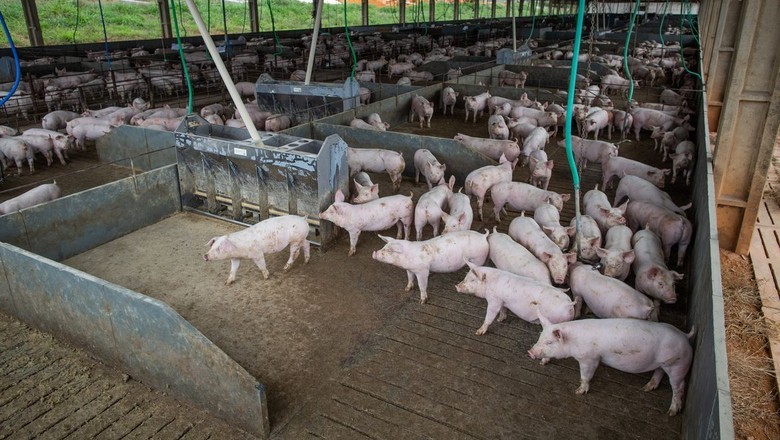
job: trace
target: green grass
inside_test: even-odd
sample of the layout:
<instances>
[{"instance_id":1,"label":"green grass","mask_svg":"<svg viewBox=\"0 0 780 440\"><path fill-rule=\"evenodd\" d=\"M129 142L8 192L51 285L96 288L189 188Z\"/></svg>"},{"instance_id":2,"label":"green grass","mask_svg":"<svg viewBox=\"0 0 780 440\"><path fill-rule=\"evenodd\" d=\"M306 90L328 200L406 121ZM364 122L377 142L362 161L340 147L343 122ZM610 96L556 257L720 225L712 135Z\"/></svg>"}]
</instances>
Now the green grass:
<instances>
[{"instance_id":1,"label":"green grass","mask_svg":"<svg viewBox=\"0 0 780 440\"><path fill-rule=\"evenodd\" d=\"M77 28L77 0L38 0L37 5L45 45L100 42L104 39L97 0L79 0ZM103 0L103 7L109 41L152 39L161 38L161 29L156 2L134 3L115 0ZM277 30L311 29L313 25L312 6L309 2L303 3L296 0L271 0ZM29 46L29 40L20 0L0 0L0 8L16 45L20 47ZM246 3L226 3L227 28L229 33L249 32L250 26ZM209 3L211 11L210 30L212 34L224 33L221 0L194 0L205 22L209 19L207 12ZM396 2L392 7L369 8L369 25L397 23L399 19ZM323 5L323 27L344 27L343 5ZM179 15L181 36L197 35L197 28L183 0L174 0L177 6L181 4L183 11ZM423 22L423 17L428 20L428 1L424 1L420 11L412 5L407 5L406 15L407 23ZM271 31L271 23L267 0L259 0L260 31ZM361 25L361 9L359 3L347 4L348 25L357 26ZM452 4L441 2L436 4L436 21L453 20ZM473 3L461 3L460 14L462 19L473 18ZM480 17L487 18L490 14L490 2L481 2ZM497 6L497 16L505 16L505 3L500 2ZM6 47L8 42L3 42L0 47Z\"/></svg>"}]
</instances>

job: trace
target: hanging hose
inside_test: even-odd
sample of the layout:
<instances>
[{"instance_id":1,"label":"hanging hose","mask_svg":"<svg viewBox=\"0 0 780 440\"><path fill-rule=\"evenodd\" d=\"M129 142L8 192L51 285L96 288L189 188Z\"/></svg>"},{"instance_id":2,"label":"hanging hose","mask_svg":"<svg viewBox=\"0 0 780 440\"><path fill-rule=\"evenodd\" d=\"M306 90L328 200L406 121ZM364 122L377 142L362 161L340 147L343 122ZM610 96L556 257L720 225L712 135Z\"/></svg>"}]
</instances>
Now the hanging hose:
<instances>
[{"instance_id":1,"label":"hanging hose","mask_svg":"<svg viewBox=\"0 0 780 440\"><path fill-rule=\"evenodd\" d=\"M181 19L180 26L183 31L186 38L188 35L186 28L185 28L182 15L180 15L180 21ZM181 13L182 7L181 0L178 1L179 6L179 10Z\"/></svg>"},{"instance_id":2,"label":"hanging hose","mask_svg":"<svg viewBox=\"0 0 780 440\"><path fill-rule=\"evenodd\" d=\"M690 0L686 0L687 8L687 20L689 24L691 29L691 33L694 38L699 46L701 47L697 26L694 26L692 14L691 15L692 8L692 4Z\"/></svg>"},{"instance_id":3,"label":"hanging hose","mask_svg":"<svg viewBox=\"0 0 780 440\"><path fill-rule=\"evenodd\" d=\"M188 114L192 114L193 104L193 90L185 59L180 36L174 0L170 0L171 8L173 16L173 21L175 28L179 55L188 89L188 103L187 110Z\"/></svg>"},{"instance_id":4,"label":"hanging hose","mask_svg":"<svg viewBox=\"0 0 780 440\"><path fill-rule=\"evenodd\" d=\"M352 58L352 65L351 76L353 79L355 75L356 61L357 63L356 56L351 40L348 26L347 21L347 2L348 1L344 0L343 4L344 20L344 25L347 42L349 47Z\"/></svg>"},{"instance_id":5,"label":"hanging hose","mask_svg":"<svg viewBox=\"0 0 780 440\"><path fill-rule=\"evenodd\" d=\"M207 26L210 33L211 31L211 16L210 9L211 0L207 0Z\"/></svg>"},{"instance_id":6,"label":"hanging hose","mask_svg":"<svg viewBox=\"0 0 780 440\"><path fill-rule=\"evenodd\" d=\"M76 42L76 36L78 29L80 21L80 0L76 0L76 20L73 33L72 40L72 41L75 46Z\"/></svg>"},{"instance_id":7,"label":"hanging hose","mask_svg":"<svg viewBox=\"0 0 780 440\"><path fill-rule=\"evenodd\" d=\"M10 90L0 101L0 108L13 96L17 89L20 81L21 75L20 60L14 43L5 21L4 16L0 10L0 22L13 55L16 71L15 80Z\"/></svg>"},{"instance_id":8,"label":"hanging hose","mask_svg":"<svg viewBox=\"0 0 780 440\"><path fill-rule=\"evenodd\" d=\"M624 70L629 81L629 93L627 99L627 105L629 108L633 97L634 84L628 63L628 48L630 41L636 16L637 15L640 3L640 0L636 0L635 7L631 17L627 34L626 42L624 46Z\"/></svg>"},{"instance_id":9,"label":"hanging hose","mask_svg":"<svg viewBox=\"0 0 780 440\"><path fill-rule=\"evenodd\" d=\"M666 47L665 40L663 34L663 26L667 13L668 6L669 2L669 0L665 0L665 4L663 13L662 18L660 22L659 29L659 35L662 45L662 59L665 55L665 45Z\"/></svg>"},{"instance_id":10,"label":"hanging hose","mask_svg":"<svg viewBox=\"0 0 780 440\"><path fill-rule=\"evenodd\" d=\"M572 66L570 72L567 100L566 115L564 132L566 153L573 181L575 196L575 225L576 235L580 230L580 199L579 195L580 191L580 178L575 161L572 148L572 137L571 133L572 125L572 118L574 111L574 98L579 56L584 18L585 0L579 0L575 38L573 50ZM580 255L580 240L577 238L577 254Z\"/></svg>"},{"instance_id":11,"label":"hanging hose","mask_svg":"<svg viewBox=\"0 0 780 440\"><path fill-rule=\"evenodd\" d=\"M223 24L225 39L225 53L229 60L230 58L230 40L228 34L227 24L226 19L226 13L225 0L222 0L222 6Z\"/></svg>"},{"instance_id":12,"label":"hanging hose","mask_svg":"<svg viewBox=\"0 0 780 440\"><path fill-rule=\"evenodd\" d=\"M687 64L685 60L683 49L682 35L683 23L683 16L681 12L680 21L680 28L679 37L680 53L682 62L682 66L683 66L686 72L698 78L700 82L704 82L702 78L698 73L693 72L688 69Z\"/></svg>"},{"instance_id":13,"label":"hanging hose","mask_svg":"<svg viewBox=\"0 0 780 440\"><path fill-rule=\"evenodd\" d=\"M104 16L102 5L102 0L98 0L99 10L104 38L104 44L107 62L109 71L112 70L111 66L111 62L108 44L106 28Z\"/></svg>"},{"instance_id":14,"label":"hanging hose","mask_svg":"<svg viewBox=\"0 0 780 440\"><path fill-rule=\"evenodd\" d=\"M280 41L277 33L275 29L275 22L274 18L273 11L270 0L267 0L267 3L270 15L272 26L272 30L274 38L275 44L275 52L271 55L275 56L280 55L282 52Z\"/></svg>"},{"instance_id":15,"label":"hanging hose","mask_svg":"<svg viewBox=\"0 0 780 440\"><path fill-rule=\"evenodd\" d=\"M536 0L533 0L531 6L532 21L532 25L531 30L528 37L523 44L527 45L531 38L535 29L536 4Z\"/></svg>"}]
</instances>

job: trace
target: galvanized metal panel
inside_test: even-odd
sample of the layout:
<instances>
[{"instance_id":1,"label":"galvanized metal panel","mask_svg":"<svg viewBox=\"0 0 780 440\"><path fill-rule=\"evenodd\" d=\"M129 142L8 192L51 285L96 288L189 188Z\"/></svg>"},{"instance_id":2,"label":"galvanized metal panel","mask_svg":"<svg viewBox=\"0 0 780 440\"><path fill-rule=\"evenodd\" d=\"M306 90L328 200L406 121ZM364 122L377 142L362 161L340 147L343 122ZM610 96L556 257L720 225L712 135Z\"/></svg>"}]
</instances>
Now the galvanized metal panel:
<instances>
[{"instance_id":1,"label":"galvanized metal panel","mask_svg":"<svg viewBox=\"0 0 780 440\"><path fill-rule=\"evenodd\" d=\"M317 161L317 185L319 205L317 210L313 217L317 218L319 212L324 212L333 201L336 191L340 190L345 194L349 194L349 174L347 158L347 143L336 134L325 137ZM339 230L330 222L320 222L320 241L324 248L329 244L335 242Z\"/></svg>"},{"instance_id":2,"label":"galvanized metal panel","mask_svg":"<svg viewBox=\"0 0 780 440\"><path fill-rule=\"evenodd\" d=\"M30 252L8 246L0 246L0 257L6 270L9 289L13 297L16 317L34 327L62 338L75 345L84 348L104 361L112 365L121 365L110 319L113 308L109 306L104 289L106 282L98 278L60 264L56 264Z\"/></svg>"},{"instance_id":3,"label":"galvanized metal panel","mask_svg":"<svg viewBox=\"0 0 780 440\"><path fill-rule=\"evenodd\" d=\"M269 436L269 429L265 387L166 304L7 244L0 243L0 258L6 277L8 289L15 302L16 317L30 325L87 350L108 364L115 365L136 379L184 401L207 410L252 434L265 438Z\"/></svg>"},{"instance_id":4,"label":"galvanized metal panel","mask_svg":"<svg viewBox=\"0 0 780 440\"><path fill-rule=\"evenodd\" d=\"M114 163L121 166L130 167L132 158L132 164L135 169L145 171L176 163L174 134L170 132L150 129L127 125L123 125L113 129L106 135L96 140L96 148L101 162Z\"/></svg>"},{"instance_id":5,"label":"galvanized metal panel","mask_svg":"<svg viewBox=\"0 0 780 440\"><path fill-rule=\"evenodd\" d=\"M180 210L176 168L171 165L74 194L0 218L0 223L23 225L22 228L0 228L0 240L10 243L18 243L27 250L58 261L65 259L155 222Z\"/></svg>"},{"instance_id":6,"label":"galvanized metal panel","mask_svg":"<svg viewBox=\"0 0 780 440\"><path fill-rule=\"evenodd\" d=\"M10 286L7 279L7 271L1 255L0 253L0 311L10 316L16 316L18 315L16 307L14 303Z\"/></svg>"}]
</instances>

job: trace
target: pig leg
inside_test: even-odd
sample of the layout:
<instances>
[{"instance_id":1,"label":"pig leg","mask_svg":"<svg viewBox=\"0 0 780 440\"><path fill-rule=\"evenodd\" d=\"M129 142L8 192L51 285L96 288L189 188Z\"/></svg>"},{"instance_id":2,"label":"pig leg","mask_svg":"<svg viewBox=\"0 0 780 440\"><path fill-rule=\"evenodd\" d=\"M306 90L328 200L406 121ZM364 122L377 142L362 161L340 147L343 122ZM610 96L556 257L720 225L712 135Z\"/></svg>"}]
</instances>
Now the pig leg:
<instances>
[{"instance_id":1,"label":"pig leg","mask_svg":"<svg viewBox=\"0 0 780 440\"><path fill-rule=\"evenodd\" d=\"M575 393L579 395L586 394L589 390L589 383L595 373L596 370L599 365L598 359L593 360L589 359L584 359L579 361L581 380L580 386Z\"/></svg>"},{"instance_id":2,"label":"pig leg","mask_svg":"<svg viewBox=\"0 0 780 440\"><path fill-rule=\"evenodd\" d=\"M51 151L43 153L43 154L46 159L47 163L48 168L49 167L52 165L53 161L53 156Z\"/></svg>"},{"instance_id":3,"label":"pig leg","mask_svg":"<svg viewBox=\"0 0 780 440\"><path fill-rule=\"evenodd\" d=\"M502 306L500 310L498 318L497 317L498 322L502 322L506 320L507 316L506 309L507 308Z\"/></svg>"},{"instance_id":4,"label":"pig leg","mask_svg":"<svg viewBox=\"0 0 780 440\"><path fill-rule=\"evenodd\" d=\"M428 280L429 272L428 270L425 270L415 273L417 280L418 285L420 289L420 304L425 304L427 301L427 284Z\"/></svg>"},{"instance_id":5,"label":"pig leg","mask_svg":"<svg viewBox=\"0 0 780 440\"><path fill-rule=\"evenodd\" d=\"M351 256L355 254L356 250L356 246L359 236L361 232L360 230L355 230L357 231L348 231L348 232L350 236L350 249L347 256Z\"/></svg>"},{"instance_id":6,"label":"pig leg","mask_svg":"<svg viewBox=\"0 0 780 440\"><path fill-rule=\"evenodd\" d=\"M415 218L415 223L416 241L420 241L422 236L422 232L426 224L426 219L422 216L420 216Z\"/></svg>"},{"instance_id":7,"label":"pig leg","mask_svg":"<svg viewBox=\"0 0 780 440\"><path fill-rule=\"evenodd\" d=\"M482 197L478 197L477 201L479 214L480 221L484 221L483 216L483 212L484 196L480 196Z\"/></svg>"},{"instance_id":8,"label":"pig leg","mask_svg":"<svg viewBox=\"0 0 780 440\"><path fill-rule=\"evenodd\" d=\"M688 244L689 243L679 243L678 248L678 250L677 267L681 267L684 263L685 254Z\"/></svg>"},{"instance_id":9,"label":"pig leg","mask_svg":"<svg viewBox=\"0 0 780 440\"><path fill-rule=\"evenodd\" d=\"M260 270L262 272L264 279L268 279L270 274L266 267L266 263L264 257L264 256L261 252L260 254L257 258L253 259L253 261L257 266ZM290 262L288 262L289 265L293 264ZM287 267L288 266L285 266L285 271Z\"/></svg>"},{"instance_id":10,"label":"pig leg","mask_svg":"<svg viewBox=\"0 0 780 440\"><path fill-rule=\"evenodd\" d=\"M419 184L419 181L420 171L416 166L415 168L415 184Z\"/></svg>"},{"instance_id":11,"label":"pig leg","mask_svg":"<svg viewBox=\"0 0 780 440\"><path fill-rule=\"evenodd\" d=\"M488 329L489 325L494 321L499 314L503 308L503 304L497 300L492 302L488 301L488 304L484 321L481 327L476 331L475 335L484 335Z\"/></svg>"},{"instance_id":12,"label":"pig leg","mask_svg":"<svg viewBox=\"0 0 780 440\"><path fill-rule=\"evenodd\" d=\"M665 371L661 368L657 368L654 372L652 377L648 383L642 389L647 392L654 390L658 387L662 379Z\"/></svg>"},{"instance_id":13,"label":"pig leg","mask_svg":"<svg viewBox=\"0 0 780 440\"><path fill-rule=\"evenodd\" d=\"M667 414L670 416L676 416L682 408L682 406L685 388L685 376L687 373L687 368L671 368L666 370L666 372L669 376L673 394L671 405Z\"/></svg>"},{"instance_id":14,"label":"pig leg","mask_svg":"<svg viewBox=\"0 0 780 440\"><path fill-rule=\"evenodd\" d=\"M435 237L439 235L438 230L439 232L439 224L440 222L438 220L432 224L433 228L433 237Z\"/></svg>"},{"instance_id":15,"label":"pig leg","mask_svg":"<svg viewBox=\"0 0 780 440\"><path fill-rule=\"evenodd\" d=\"M62 165L66 165L66 162L64 158L63 157L63 151L60 149L55 149L55 153L60 161Z\"/></svg>"},{"instance_id":16,"label":"pig leg","mask_svg":"<svg viewBox=\"0 0 780 440\"><path fill-rule=\"evenodd\" d=\"M290 244L290 253L289 258L284 267L282 271L286 272L290 269L296 259L298 258L302 244L294 242Z\"/></svg>"},{"instance_id":17,"label":"pig leg","mask_svg":"<svg viewBox=\"0 0 780 440\"><path fill-rule=\"evenodd\" d=\"M407 276L408 280L407 284L405 288L405 292L408 292L412 290L414 286L414 280L415 274L411 271L407 270Z\"/></svg>"},{"instance_id":18,"label":"pig leg","mask_svg":"<svg viewBox=\"0 0 780 440\"><path fill-rule=\"evenodd\" d=\"M431 128L431 124L430 123L432 116L433 115L429 116L426 119L427 128Z\"/></svg>"},{"instance_id":19,"label":"pig leg","mask_svg":"<svg viewBox=\"0 0 780 440\"><path fill-rule=\"evenodd\" d=\"M304 254L304 264L308 263L310 259L310 244L308 240L304 239L302 245L303 250Z\"/></svg>"},{"instance_id":20,"label":"pig leg","mask_svg":"<svg viewBox=\"0 0 780 440\"><path fill-rule=\"evenodd\" d=\"M229 276L226 282L226 285L231 285L235 280L237 271L240 265L240 259L231 259L231 268Z\"/></svg>"}]
</instances>

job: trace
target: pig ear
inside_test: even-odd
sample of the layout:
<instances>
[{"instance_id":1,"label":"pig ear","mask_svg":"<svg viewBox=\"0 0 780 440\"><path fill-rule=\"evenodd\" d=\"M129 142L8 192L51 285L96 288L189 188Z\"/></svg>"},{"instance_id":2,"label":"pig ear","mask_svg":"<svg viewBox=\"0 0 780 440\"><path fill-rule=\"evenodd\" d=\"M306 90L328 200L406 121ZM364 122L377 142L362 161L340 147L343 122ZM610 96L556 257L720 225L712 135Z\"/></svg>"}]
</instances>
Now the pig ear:
<instances>
[{"instance_id":1,"label":"pig ear","mask_svg":"<svg viewBox=\"0 0 780 440\"><path fill-rule=\"evenodd\" d=\"M627 212L627 207L629 203L629 200L628 200L625 202L616 209L619 209L625 216L626 210Z\"/></svg>"},{"instance_id":2,"label":"pig ear","mask_svg":"<svg viewBox=\"0 0 780 440\"><path fill-rule=\"evenodd\" d=\"M372 185L370 191L373 194L378 194L378 183Z\"/></svg>"},{"instance_id":3,"label":"pig ear","mask_svg":"<svg viewBox=\"0 0 780 440\"><path fill-rule=\"evenodd\" d=\"M353 179L355 186L358 191L364 187L358 183L356 179Z\"/></svg>"},{"instance_id":4,"label":"pig ear","mask_svg":"<svg viewBox=\"0 0 780 440\"><path fill-rule=\"evenodd\" d=\"M608 255L608 251L606 249L602 248L598 247L600 248L596 248L596 253L600 258L604 258Z\"/></svg>"},{"instance_id":5,"label":"pig ear","mask_svg":"<svg viewBox=\"0 0 780 440\"><path fill-rule=\"evenodd\" d=\"M537 307L537 316L543 328L543 329L547 327L552 325L552 324L546 317L542 315L542 314Z\"/></svg>"},{"instance_id":6,"label":"pig ear","mask_svg":"<svg viewBox=\"0 0 780 440\"><path fill-rule=\"evenodd\" d=\"M336 193L335 196L335 202L343 202L345 199L343 192L339 189Z\"/></svg>"},{"instance_id":7,"label":"pig ear","mask_svg":"<svg viewBox=\"0 0 780 440\"><path fill-rule=\"evenodd\" d=\"M576 232L576 226L565 227L565 231L568 236L574 236Z\"/></svg>"},{"instance_id":8,"label":"pig ear","mask_svg":"<svg viewBox=\"0 0 780 440\"><path fill-rule=\"evenodd\" d=\"M660 269L656 266L652 266L646 273L648 278L654 278L658 276L660 272Z\"/></svg>"},{"instance_id":9,"label":"pig ear","mask_svg":"<svg viewBox=\"0 0 780 440\"><path fill-rule=\"evenodd\" d=\"M552 170L554 165L554 161L552 160L550 160L546 162L546 168L550 170Z\"/></svg>"},{"instance_id":10,"label":"pig ear","mask_svg":"<svg viewBox=\"0 0 780 440\"><path fill-rule=\"evenodd\" d=\"M390 243L390 242L394 241L394 239L390 237L384 236L378 234L378 237L383 241L386 243Z\"/></svg>"},{"instance_id":11,"label":"pig ear","mask_svg":"<svg viewBox=\"0 0 780 440\"><path fill-rule=\"evenodd\" d=\"M452 175L449 180L448 185L451 191L454 187L455 181L455 177L456 176Z\"/></svg>"},{"instance_id":12,"label":"pig ear","mask_svg":"<svg viewBox=\"0 0 780 440\"><path fill-rule=\"evenodd\" d=\"M442 164L440 167L440 168L443 173L446 169L446 164Z\"/></svg>"},{"instance_id":13,"label":"pig ear","mask_svg":"<svg viewBox=\"0 0 780 440\"><path fill-rule=\"evenodd\" d=\"M461 223L465 222L466 220L466 213L464 212L458 216L458 222Z\"/></svg>"},{"instance_id":14,"label":"pig ear","mask_svg":"<svg viewBox=\"0 0 780 440\"><path fill-rule=\"evenodd\" d=\"M542 252L539 257L539 258L543 263L547 263L550 259L552 256L550 253L546 252Z\"/></svg>"},{"instance_id":15,"label":"pig ear","mask_svg":"<svg viewBox=\"0 0 780 440\"><path fill-rule=\"evenodd\" d=\"M565 342L563 333L562 333L560 329L554 329L552 333L555 338L559 340L561 343Z\"/></svg>"},{"instance_id":16,"label":"pig ear","mask_svg":"<svg viewBox=\"0 0 780 440\"><path fill-rule=\"evenodd\" d=\"M666 176L670 175L672 172L672 170L670 169L666 169L662 170L662 173Z\"/></svg>"},{"instance_id":17,"label":"pig ear","mask_svg":"<svg viewBox=\"0 0 780 440\"><path fill-rule=\"evenodd\" d=\"M591 246L597 246L600 244L601 240L601 238L599 237L589 237L587 240L590 242Z\"/></svg>"},{"instance_id":18,"label":"pig ear","mask_svg":"<svg viewBox=\"0 0 780 440\"><path fill-rule=\"evenodd\" d=\"M544 226L543 225L542 230L548 233L552 233L554 230L554 228L548 226Z\"/></svg>"},{"instance_id":19,"label":"pig ear","mask_svg":"<svg viewBox=\"0 0 780 440\"><path fill-rule=\"evenodd\" d=\"M213 237L207 242L206 247L211 247L217 238L218 237Z\"/></svg>"},{"instance_id":20,"label":"pig ear","mask_svg":"<svg viewBox=\"0 0 780 440\"><path fill-rule=\"evenodd\" d=\"M684 277L684 275L675 271L671 271L671 273L673 277L675 282L678 281L682 280Z\"/></svg>"},{"instance_id":21,"label":"pig ear","mask_svg":"<svg viewBox=\"0 0 780 440\"><path fill-rule=\"evenodd\" d=\"M622 258L623 256L623 261L628 264L632 264L635 259L635 252L634 250L630 250L623 253Z\"/></svg>"},{"instance_id":22,"label":"pig ear","mask_svg":"<svg viewBox=\"0 0 780 440\"><path fill-rule=\"evenodd\" d=\"M561 197L562 201L566 202L566 201L570 200L571 196L570 194L561 194Z\"/></svg>"},{"instance_id":23,"label":"pig ear","mask_svg":"<svg viewBox=\"0 0 780 440\"><path fill-rule=\"evenodd\" d=\"M567 261L567 263L572 264L576 263L577 261L577 256L576 252L571 252L563 255L566 257Z\"/></svg>"},{"instance_id":24,"label":"pig ear","mask_svg":"<svg viewBox=\"0 0 780 440\"><path fill-rule=\"evenodd\" d=\"M611 211L612 210L603 207L601 207L599 208L602 213L603 214L608 216Z\"/></svg>"},{"instance_id":25,"label":"pig ear","mask_svg":"<svg viewBox=\"0 0 780 440\"><path fill-rule=\"evenodd\" d=\"M441 219L446 223L448 220L450 216L450 215L445 212L442 211L441 214Z\"/></svg>"}]
</instances>

